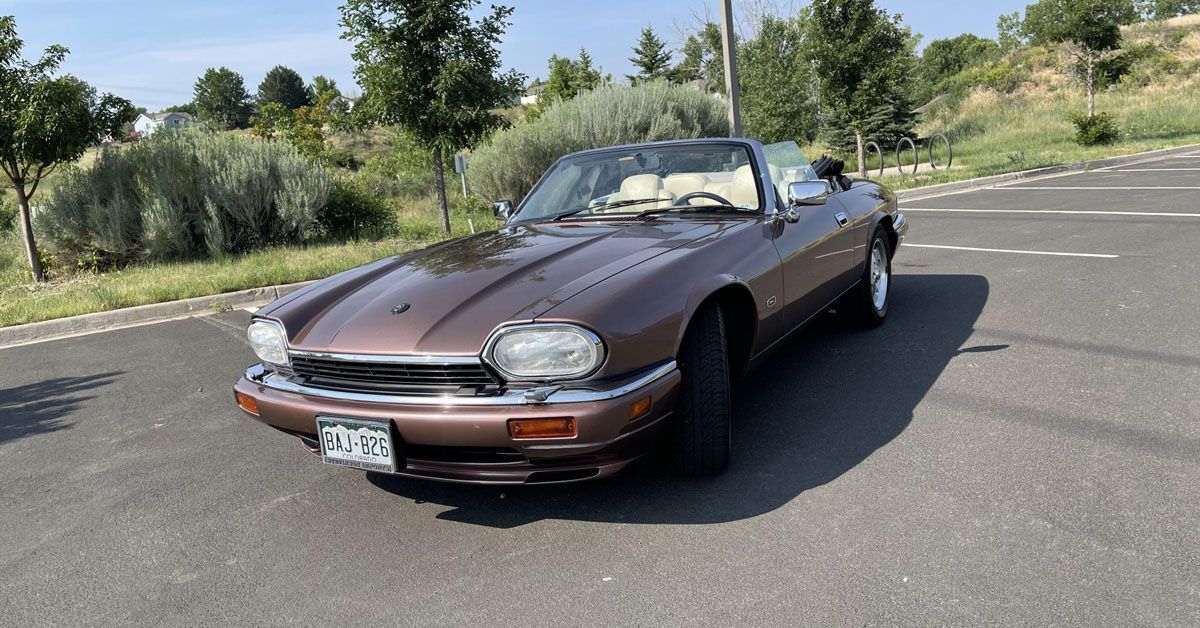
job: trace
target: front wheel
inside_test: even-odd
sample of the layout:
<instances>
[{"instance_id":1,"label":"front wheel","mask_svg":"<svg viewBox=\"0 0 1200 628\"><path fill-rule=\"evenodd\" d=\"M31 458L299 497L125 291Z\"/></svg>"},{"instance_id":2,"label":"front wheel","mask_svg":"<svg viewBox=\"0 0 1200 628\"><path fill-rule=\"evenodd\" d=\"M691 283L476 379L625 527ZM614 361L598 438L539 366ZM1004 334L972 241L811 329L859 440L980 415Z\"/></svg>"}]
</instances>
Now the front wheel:
<instances>
[{"instance_id":1,"label":"front wheel","mask_svg":"<svg viewBox=\"0 0 1200 628\"><path fill-rule=\"evenodd\" d=\"M723 314L718 304L710 303L696 314L685 336L678 360L682 379L668 443L669 464L673 472L686 475L714 475L724 470L730 457L731 431L731 389Z\"/></svg>"},{"instance_id":2,"label":"front wheel","mask_svg":"<svg viewBox=\"0 0 1200 628\"><path fill-rule=\"evenodd\" d=\"M891 261L889 240L883 228L879 227L873 232L867 263L859 282L843 299L840 310L844 311L850 321L859 326L867 328L880 326L886 319L890 305L891 295Z\"/></svg>"}]
</instances>

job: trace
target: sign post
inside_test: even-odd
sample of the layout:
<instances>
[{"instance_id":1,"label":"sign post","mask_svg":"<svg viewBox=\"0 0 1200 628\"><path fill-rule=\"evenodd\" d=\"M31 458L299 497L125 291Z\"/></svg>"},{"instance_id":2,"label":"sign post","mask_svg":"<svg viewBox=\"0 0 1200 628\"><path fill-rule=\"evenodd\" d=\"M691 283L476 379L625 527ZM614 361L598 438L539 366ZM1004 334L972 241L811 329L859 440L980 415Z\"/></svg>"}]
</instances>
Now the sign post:
<instances>
[{"instance_id":1,"label":"sign post","mask_svg":"<svg viewBox=\"0 0 1200 628\"><path fill-rule=\"evenodd\" d=\"M742 128L740 110L740 93L737 74L736 47L732 6L732 0L720 0L721 33L726 89L728 100L728 117L731 137L742 137Z\"/></svg>"},{"instance_id":2,"label":"sign post","mask_svg":"<svg viewBox=\"0 0 1200 628\"><path fill-rule=\"evenodd\" d=\"M461 153L456 153L454 157L454 164L455 172L460 175L463 196L467 197L468 193L465 175L467 168L465 156Z\"/></svg>"}]
</instances>

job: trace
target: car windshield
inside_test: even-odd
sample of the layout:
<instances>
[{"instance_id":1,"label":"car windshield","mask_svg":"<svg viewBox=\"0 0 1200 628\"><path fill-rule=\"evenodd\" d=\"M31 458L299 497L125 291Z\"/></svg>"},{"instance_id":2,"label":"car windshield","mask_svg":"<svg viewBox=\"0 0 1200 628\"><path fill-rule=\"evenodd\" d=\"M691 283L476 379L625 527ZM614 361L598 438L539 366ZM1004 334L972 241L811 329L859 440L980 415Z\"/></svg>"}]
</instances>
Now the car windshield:
<instances>
[{"instance_id":1,"label":"car windshield","mask_svg":"<svg viewBox=\"0 0 1200 628\"><path fill-rule=\"evenodd\" d=\"M772 181L779 192L780 199L788 199L788 186L794 182L817 180L817 176L810 163L799 146L795 141L786 141L764 146L764 153L766 157Z\"/></svg>"},{"instance_id":2,"label":"car windshield","mask_svg":"<svg viewBox=\"0 0 1200 628\"><path fill-rule=\"evenodd\" d=\"M772 177L774 183L817 180L816 174L807 158L796 141L786 141L764 146L764 153L773 175L778 175Z\"/></svg>"},{"instance_id":3,"label":"car windshield","mask_svg":"<svg viewBox=\"0 0 1200 628\"><path fill-rule=\"evenodd\" d=\"M539 220L569 215L580 218L639 213L676 208L699 211L721 208L727 209L758 210L762 207L749 151L743 146L725 143L636 147L570 156L558 162L542 179L522 204L515 220Z\"/></svg>"}]
</instances>

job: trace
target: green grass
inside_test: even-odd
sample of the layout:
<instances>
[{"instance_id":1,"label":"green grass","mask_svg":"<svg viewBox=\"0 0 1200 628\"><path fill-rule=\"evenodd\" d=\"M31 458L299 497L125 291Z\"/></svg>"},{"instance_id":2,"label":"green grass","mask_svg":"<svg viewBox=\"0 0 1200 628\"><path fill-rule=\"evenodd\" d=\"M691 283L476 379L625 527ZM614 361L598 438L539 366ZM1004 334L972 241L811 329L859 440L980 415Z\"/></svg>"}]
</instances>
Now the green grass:
<instances>
[{"instance_id":1,"label":"green grass","mask_svg":"<svg viewBox=\"0 0 1200 628\"><path fill-rule=\"evenodd\" d=\"M27 273L14 235L0 242L0 323L0 327L192 297L208 296L242 289L275 285L322 278L368 262L407 251L427 243L396 239L371 242L271 248L224 260L163 264L145 264L107 273L82 273L42 285L27 283Z\"/></svg>"},{"instance_id":2,"label":"green grass","mask_svg":"<svg viewBox=\"0 0 1200 628\"><path fill-rule=\"evenodd\" d=\"M952 110L936 111L920 126L921 135L926 136L939 132L947 133L954 141L954 169L914 175L885 175L883 182L895 189L904 189L1061 164L1074 163L1176 146L1200 143L1200 80L1184 79L1176 85L1154 85L1134 90L1109 90L1099 95L1098 108L1113 115L1121 127L1121 139L1113 145L1085 147L1075 143L1075 128L1068 120L1069 112L1084 110L1083 95L1065 91L1001 94L988 91L976 92Z\"/></svg>"},{"instance_id":3,"label":"green grass","mask_svg":"<svg viewBox=\"0 0 1200 628\"><path fill-rule=\"evenodd\" d=\"M1069 115L1086 110L1083 85L1071 77L1065 55L1050 49L1029 49L1019 56L1030 78L1007 94L980 87L961 99L949 98L923 115L917 130L921 138L944 132L953 141L954 169L884 176L881 181L894 189L905 189L1037 168L1099 159L1170 147L1200 143L1200 14L1153 24L1142 24L1125 29L1127 44L1152 42L1165 52L1174 66L1148 65L1130 74L1133 84L1119 83L1098 93L1097 110L1113 115L1120 127L1121 139L1113 145L1088 147L1077 145ZM807 148L813 157L828 151L818 144ZM895 152L885 151L886 165L895 166ZM842 154L850 168L854 170L855 156ZM923 162L928 156L922 144L920 155ZM1142 85L1139 77L1149 77L1149 85ZM1181 35L1173 39L1168 33L1176 31Z\"/></svg>"},{"instance_id":4,"label":"green grass","mask_svg":"<svg viewBox=\"0 0 1200 628\"><path fill-rule=\"evenodd\" d=\"M14 228L0 236L0 327L41 321L89 313L260 287L318 279L376 260L431 244L442 238L434 211L430 209L418 216L415 211L401 216L399 236L380 240L270 248L219 260L153 264L147 263L105 273L78 271L52 267L52 281L40 285L30 282L22 244ZM452 214L453 237L469 234L468 216L478 230L491 229L496 224L490 216L477 212Z\"/></svg>"}]
</instances>

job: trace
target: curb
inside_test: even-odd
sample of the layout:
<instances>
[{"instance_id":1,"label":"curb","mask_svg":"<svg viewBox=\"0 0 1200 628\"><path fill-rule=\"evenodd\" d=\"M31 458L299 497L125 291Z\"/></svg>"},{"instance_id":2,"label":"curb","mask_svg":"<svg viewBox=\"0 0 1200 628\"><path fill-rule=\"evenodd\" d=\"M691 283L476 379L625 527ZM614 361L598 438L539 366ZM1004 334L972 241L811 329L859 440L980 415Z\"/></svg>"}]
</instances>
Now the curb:
<instances>
[{"instance_id":1,"label":"curb","mask_svg":"<svg viewBox=\"0 0 1200 628\"><path fill-rule=\"evenodd\" d=\"M283 285L255 288L232 292L82 315L40 322L0 328L0 349L94 333L228 311L238 308L264 305L312 283L310 281Z\"/></svg>"},{"instance_id":2,"label":"curb","mask_svg":"<svg viewBox=\"0 0 1200 628\"><path fill-rule=\"evenodd\" d=\"M1200 149L1200 143L1176 147L1076 163L1051 166L1035 169L909 189L896 191L895 195L899 201L913 200L962 192L991 186L1001 183L1012 182L1085 171L1107 167L1125 165Z\"/></svg>"}]
</instances>

